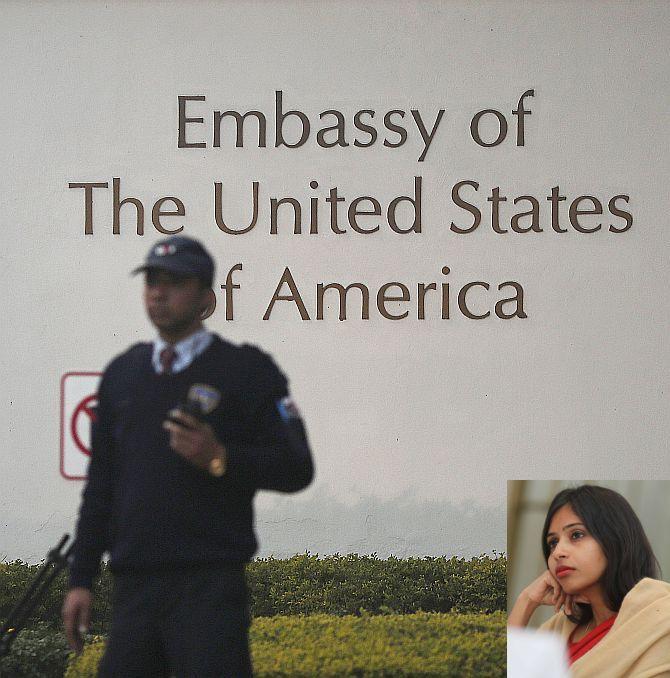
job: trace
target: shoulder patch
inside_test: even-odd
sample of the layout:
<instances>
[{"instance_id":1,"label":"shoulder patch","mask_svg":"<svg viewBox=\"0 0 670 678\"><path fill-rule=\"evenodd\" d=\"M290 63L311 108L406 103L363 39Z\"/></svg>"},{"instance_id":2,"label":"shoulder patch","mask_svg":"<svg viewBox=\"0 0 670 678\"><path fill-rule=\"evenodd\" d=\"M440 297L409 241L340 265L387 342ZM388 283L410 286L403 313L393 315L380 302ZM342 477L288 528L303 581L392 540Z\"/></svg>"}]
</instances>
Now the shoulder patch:
<instances>
[{"instance_id":1,"label":"shoulder patch","mask_svg":"<svg viewBox=\"0 0 670 678\"><path fill-rule=\"evenodd\" d=\"M291 396L286 396L276 401L276 405L279 413L283 421L287 422L293 419L300 419L301 417L300 411Z\"/></svg>"}]
</instances>

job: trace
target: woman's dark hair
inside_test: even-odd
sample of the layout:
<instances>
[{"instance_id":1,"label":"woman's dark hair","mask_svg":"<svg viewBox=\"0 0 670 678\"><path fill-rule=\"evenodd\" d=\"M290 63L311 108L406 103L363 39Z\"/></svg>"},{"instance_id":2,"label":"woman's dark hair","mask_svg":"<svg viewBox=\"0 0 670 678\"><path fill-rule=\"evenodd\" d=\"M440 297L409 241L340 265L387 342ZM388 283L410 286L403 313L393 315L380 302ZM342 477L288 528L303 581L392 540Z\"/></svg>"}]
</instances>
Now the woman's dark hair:
<instances>
[{"instance_id":1,"label":"woman's dark hair","mask_svg":"<svg viewBox=\"0 0 670 678\"><path fill-rule=\"evenodd\" d=\"M548 510L542 533L542 545L545 561L549 559L550 549L547 539L550 523L555 513L564 506L569 505L601 547L607 560L607 565L601 580L607 606L616 612L620 609L624 596L644 577L658 578L659 565L639 519L626 499L618 493L610 489L592 485L583 485L578 487L565 489L555 496ZM594 616L590 605L578 603L580 614L567 615L574 623L588 623Z\"/></svg>"}]
</instances>

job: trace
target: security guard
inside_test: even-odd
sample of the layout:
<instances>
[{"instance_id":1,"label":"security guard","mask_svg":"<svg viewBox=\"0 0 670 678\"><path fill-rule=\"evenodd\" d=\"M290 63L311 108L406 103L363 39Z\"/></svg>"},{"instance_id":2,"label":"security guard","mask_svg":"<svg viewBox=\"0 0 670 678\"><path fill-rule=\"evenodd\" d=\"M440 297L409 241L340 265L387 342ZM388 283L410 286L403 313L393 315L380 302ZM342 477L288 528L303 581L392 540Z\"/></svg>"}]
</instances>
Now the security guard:
<instances>
[{"instance_id":1,"label":"security guard","mask_svg":"<svg viewBox=\"0 0 670 678\"><path fill-rule=\"evenodd\" d=\"M78 521L76 542L70 568L70 587L63 605L64 626L71 648L80 652L90 617L92 581L98 572L103 551L109 551L114 581L113 619L99 675L145 678L150 676L207 677L233 676L239 678L252 675L248 646L248 603L244 567L258 548L253 529L252 497L259 488L293 493L309 485L313 475L313 465L304 427L287 391L287 381L270 357L251 345L235 346L203 328L201 317L212 302L214 263L200 242L175 235L152 247L143 266L135 270L145 272L144 302L149 317L159 334L153 343L139 343L110 362L99 387L97 414L92 433L92 455Z\"/></svg>"}]
</instances>

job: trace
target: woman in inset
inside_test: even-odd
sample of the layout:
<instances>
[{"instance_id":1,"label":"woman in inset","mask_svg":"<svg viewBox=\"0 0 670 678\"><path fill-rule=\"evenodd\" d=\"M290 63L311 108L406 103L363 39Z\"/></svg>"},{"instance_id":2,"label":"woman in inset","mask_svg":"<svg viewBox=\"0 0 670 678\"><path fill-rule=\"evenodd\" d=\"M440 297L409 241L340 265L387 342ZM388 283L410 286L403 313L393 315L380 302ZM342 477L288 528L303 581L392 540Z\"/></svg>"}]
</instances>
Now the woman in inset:
<instances>
[{"instance_id":1,"label":"woman in inset","mask_svg":"<svg viewBox=\"0 0 670 678\"><path fill-rule=\"evenodd\" d=\"M658 564L641 524L628 502L620 494L603 487L586 485L561 491L553 500L549 508L542 532L542 546L548 569L521 592L509 616L508 625L525 627L536 609L542 605L553 605L557 613L540 628L557 632L565 639L573 676L577 678L657 677L670 675L670 584L658 580Z\"/></svg>"}]
</instances>

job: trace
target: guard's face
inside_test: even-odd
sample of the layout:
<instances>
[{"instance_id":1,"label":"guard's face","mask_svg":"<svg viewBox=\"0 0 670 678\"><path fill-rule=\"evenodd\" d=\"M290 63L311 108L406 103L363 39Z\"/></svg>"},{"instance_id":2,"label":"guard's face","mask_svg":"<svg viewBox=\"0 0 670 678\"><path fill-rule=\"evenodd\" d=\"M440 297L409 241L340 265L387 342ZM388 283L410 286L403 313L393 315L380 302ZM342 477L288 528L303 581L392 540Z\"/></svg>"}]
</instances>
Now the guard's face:
<instances>
[{"instance_id":1,"label":"guard's face","mask_svg":"<svg viewBox=\"0 0 670 678\"><path fill-rule=\"evenodd\" d=\"M549 527L547 540L550 550L548 566L553 575L557 578L565 592L571 594L587 592L598 586L607 566L607 559L599 543L589 532L580 517L575 513L570 505L565 505L554 514Z\"/></svg>"},{"instance_id":2,"label":"guard's face","mask_svg":"<svg viewBox=\"0 0 670 678\"><path fill-rule=\"evenodd\" d=\"M198 325L202 314L203 307L207 305L208 297L208 290L203 288L196 278L179 276L169 272L155 269L146 271L144 297L146 311L151 321L161 334L169 336L178 335L189 329Z\"/></svg>"}]
</instances>

